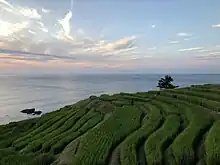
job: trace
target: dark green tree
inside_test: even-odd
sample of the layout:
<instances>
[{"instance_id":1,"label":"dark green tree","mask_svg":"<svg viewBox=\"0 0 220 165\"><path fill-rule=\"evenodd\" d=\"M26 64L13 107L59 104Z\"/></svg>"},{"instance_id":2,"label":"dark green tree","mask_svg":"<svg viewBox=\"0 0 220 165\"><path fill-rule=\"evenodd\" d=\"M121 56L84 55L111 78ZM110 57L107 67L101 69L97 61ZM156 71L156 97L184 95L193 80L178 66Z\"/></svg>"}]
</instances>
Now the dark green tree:
<instances>
[{"instance_id":1,"label":"dark green tree","mask_svg":"<svg viewBox=\"0 0 220 165\"><path fill-rule=\"evenodd\" d=\"M161 89L173 89L177 87L179 87L172 84L173 80L173 78L171 76L167 75L165 77L160 79L158 82L157 88L158 87Z\"/></svg>"}]
</instances>

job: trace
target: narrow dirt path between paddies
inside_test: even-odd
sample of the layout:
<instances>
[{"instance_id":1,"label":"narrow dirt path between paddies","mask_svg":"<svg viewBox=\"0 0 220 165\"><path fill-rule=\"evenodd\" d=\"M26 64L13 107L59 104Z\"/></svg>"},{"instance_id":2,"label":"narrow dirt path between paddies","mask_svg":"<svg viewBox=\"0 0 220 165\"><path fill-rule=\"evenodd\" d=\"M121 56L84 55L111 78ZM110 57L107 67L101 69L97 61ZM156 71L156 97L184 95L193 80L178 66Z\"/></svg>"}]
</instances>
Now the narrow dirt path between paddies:
<instances>
[{"instance_id":1,"label":"narrow dirt path between paddies","mask_svg":"<svg viewBox=\"0 0 220 165\"><path fill-rule=\"evenodd\" d=\"M196 165L205 165L206 164L205 161L205 155L204 157L205 151L205 144L204 143L208 133L208 130L202 137L200 140L200 141L196 149L196 155L198 159Z\"/></svg>"},{"instance_id":2,"label":"narrow dirt path between paddies","mask_svg":"<svg viewBox=\"0 0 220 165\"><path fill-rule=\"evenodd\" d=\"M120 143L112 152L107 161L108 162L107 165L121 165L120 158Z\"/></svg>"}]
</instances>

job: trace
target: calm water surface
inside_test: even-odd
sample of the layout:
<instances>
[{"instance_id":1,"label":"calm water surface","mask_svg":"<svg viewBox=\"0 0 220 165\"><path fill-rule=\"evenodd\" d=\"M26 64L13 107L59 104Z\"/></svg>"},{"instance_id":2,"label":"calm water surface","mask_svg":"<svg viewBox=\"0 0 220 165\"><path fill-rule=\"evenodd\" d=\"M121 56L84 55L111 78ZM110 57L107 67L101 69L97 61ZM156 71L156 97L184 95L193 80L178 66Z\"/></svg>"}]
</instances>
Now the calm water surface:
<instances>
[{"instance_id":1,"label":"calm water surface","mask_svg":"<svg viewBox=\"0 0 220 165\"><path fill-rule=\"evenodd\" d=\"M157 81L162 75L134 75L130 74L106 75L64 75L46 74L44 75L0 75L0 124L7 123L11 121L15 121L25 119L31 117L24 114L20 113L20 110L33 107L44 112L48 112L53 111L68 104L71 104L88 97L91 95L99 95L105 93L111 94L121 92L132 92L145 91L153 89L156 89ZM220 83L220 75L173 75L176 84L182 86L187 86L193 84L216 83Z\"/></svg>"}]
</instances>

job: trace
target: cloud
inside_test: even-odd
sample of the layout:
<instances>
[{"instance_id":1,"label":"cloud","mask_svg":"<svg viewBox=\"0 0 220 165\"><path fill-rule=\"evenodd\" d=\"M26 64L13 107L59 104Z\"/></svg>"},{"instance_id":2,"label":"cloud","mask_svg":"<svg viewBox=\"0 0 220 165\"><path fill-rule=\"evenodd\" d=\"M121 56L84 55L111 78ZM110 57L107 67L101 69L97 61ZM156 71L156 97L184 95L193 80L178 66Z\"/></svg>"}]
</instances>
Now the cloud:
<instances>
[{"instance_id":1,"label":"cloud","mask_svg":"<svg viewBox=\"0 0 220 165\"><path fill-rule=\"evenodd\" d=\"M47 21L44 16L39 12L49 13L49 10L43 8L41 9L37 9L12 5L6 1L0 0L0 9L7 11L3 18L8 20L6 21L0 17L0 55L7 54L11 56L6 60L33 61L42 62L54 60L83 61L89 60L104 63L106 61L114 63L117 61L130 60L134 58L137 48L135 43L137 38L136 36L125 37L117 39L118 40L109 41L103 38L101 39L93 39L85 33L85 32L82 28L78 28L74 37L71 25L72 13L71 11L67 12L64 16L59 19L55 19L55 27L47 27ZM48 17L53 15L47 15Z\"/></svg>"},{"instance_id":2,"label":"cloud","mask_svg":"<svg viewBox=\"0 0 220 165\"><path fill-rule=\"evenodd\" d=\"M97 52L110 52L118 50L130 48L134 46L134 41L135 43L136 36L132 36L130 37L126 37L122 39L118 40L114 42L106 43L106 44L104 43L99 46L94 48Z\"/></svg>"},{"instance_id":3,"label":"cloud","mask_svg":"<svg viewBox=\"0 0 220 165\"><path fill-rule=\"evenodd\" d=\"M48 33L50 31L46 28L40 28L43 32Z\"/></svg>"},{"instance_id":4,"label":"cloud","mask_svg":"<svg viewBox=\"0 0 220 165\"><path fill-rule=\"evenodd\" d=\"M182 32L178 33L177 32L177 36L182 37L191 37L192 35L193 34Z\"/></svg>"},{"instance_id":5,"label":"cloud","mask_svg":"<svg viewBox=\"0 0 220 165\"><path fill-rule=\"evenodd\" d=\"M206 53L216 52L220 51L220 45L210 45L212 46L207 46L203 49L196 51L198 53L205 53L208 54Z\"/></svg>"},{"instance_id":6,"label":"cloud","mask_svg":"<svg viewBox=\"0 0 220 165\"><path fill-rule=\"evenodd\" d=\"M208 49L204 49L196 51L199 53L203 53L211 51Z\"/></svg>"},{"instance_id":7,"label":"cloud","mask_svg":"<svg viewBox=\"0 0 220 165\"><path fill-rule=\"evenodd\" d=\"M151 24L151 28L155 28L157 26L153 24L152 26Z\"/></svg>"},{"instance_id":8,"label":"cloud","mask_svg":"<svg viewBox=\"0 0 220 165\"><path fill-rule=\"evenodd\" d=\"M220 52L213 52L206 54L201 54L195 56L197 57L220 57Z\"/></svg>"},{"instance_id":9,"label":"cloud","mask_svg":"<svg viewBox=\"0 0 220 165\"><path fill-rule=\"evenodd\" d=\"M219 57L220 53L220 52L213 52L208 55L218 55Z\"/></svg>"},{"instance_id":10,"label":"cloud","mask_svg":"<svg viewBox=\"0 0 220 165\"><path fill-rule=\"evenodd\" d=\"M42 12L45 13L50 13L51 11L51 10L43 8L42 7Z\"/></svg>"},{"instance_id":11,"label":"cloud","mask_svg":"<svg viewBox=\"0 0 220 165\"><path fill-rule=\"evenodd\" d=\"M141 49L138 44L139 37L135 35L117 37L113 40L108 40L103 34L105 29L101 31L98 35L93 37L88 35L88 31L82 27L78 27L74 23L74 29L72 26L72 14L71 10L56 18L54 17L56 14L52 15L51 11L43 8L30 8L26 6L18 6L5 2L7 1L0 0L0 10L3 9L5 14L4 17L0 16L0 67L7 63L10 67L13 65L25 66L50 67L94 67L101 68L108 67L106 68L128 67L138 67L139 63L143 63L145 65L152 62L157 64L158 60L162 65L166 58L176 56L179 52L169 53L174 50L175 45L169 45L169 47L160 49L161 47L157 48L156 46ZM187 48L179 51L200 51L197 49ZM183 36L183 38L190 35L182 34L180 32L179 36ZM170 44L178 43L177 40L170 41ZM186 57L179 56L177 60L181 60ZM153 25L150 27L154 28L157 26Z\"/></svg>"},{"instance_id":12,"label":"cloud","mask_svg":"<svg viewBox=\"0 0 220 165\"><path fill-rule=\"evenodd\" d=\"M42 17L38 12L36 9L30 8L22 8L21 7L20 12L24 17L27 17L31 19L39 19L39 21Z\"/></svg>"},{"instance_id":13,"label":"cloud","mask_svg":"<svg viewBox=\"0 0 220 165\"><path fill-rule=\"evenodd\" d=\"M5 11L12 14L17 17L21 17L18 19L24 19L24 18L40 20L42 17L39 13L37 9L27 7L15 6L8 2L4 0L0 0L0 8L3 12L4 9Z\"/></svg>"},{"instance_id":14,"label":"cloud","mask_svg":"<svg viewBox=\"0 0 220 165\"><path fill-rule=\"evenodd\" d=\"M196 52L198 55L198 56L202 55L200 56L206 56L210 55L219 54L220 50L220 47L216 46L210 46L212 47L208 47L201 50L196 51Z\"/></svg>"},{"instance_id":15,"label":"cloud","mask_svg":"<svg viewBox=\"0 0 220 165\"><path fill-rule=\"evenodd\" d=\"M11 4L4 0L0 0L0 4L4 5L10 8L14 8L13 7Z\"/></svg>"},{"instance_id":16,"label":"cloud","mask_svg":"<svg viewBox=\"0 0 220 165\"><path fill-rule=\"evenodd\" d=\"M219 62L220 58L220 52L210 52L212 53L202 54L195 55L196 58L200 60L206 60L216 62L218 62L219 64L220 60Z\"/></svg>"},{"instance_id":17,"label":"cloud","mask_svg":"<svg viewBox=\"0 0 220 165\"><path fill-rule=\"evenodd\" d=\"M196 37L191 37L182 39L185 41L197 39L199 38L197 35Z\"/></svg>"},{"instance_id":18,"label":"cloud","mask_svg":"<svg viewBox=\"0 0 220 165\"><path fill-rule=\"evenodd\" d=\"M20 23L12 23L5 21L0 20L0 37L3 36L3 37L7 37L22 30L27 28L29 23L25 21Z\"/></svg>"},{"instance_id":19,"label":"cloud","mask_svg":"<svg viewBox=\"0 0 220 165\"><path fill-rule=\"evenodd\" d=\"M194 51L203 49L205 47L195 47L191 48L180 49L177 51L181 52Z\"/></svg>"},{"instance_id":20,"label":"cloud","mask_svg":"<svg viewBox=\"0 0 220 165\"><path fill-rule=\"evenodd\" d=\"M173 41L169 41L169 44L176 44L180 42L176 40L175 40Z\"/></svg>"},{"instance_id":21,"label":"cloud","mask_svg":"<svg viewBox=\"0 0 220 165\"><path fill-rule=\"evenodd\" d=\"M214 66L214 65L218 67L220 62L220 45L212 45L208 46L205 46L203 49L190 53L190 56L195 58L196 60L201 61L205 61L209 63L209 64Z\"/></svg>"},{"instance_id":22,"label":"cloud","mask_svg":"<svg viewBox=\"0 0 220 165\"><path fill-rule=\"evenodd\" d=\"M27 30L30 32L28 33L35 34L37 33L31 30Z\"/></svg>"},{"instance_id":23,"label":"cloud","mask_svg":"<svg viewBox=\"0 0 220 165\"><path fill-rule=\"evenodd\" d=\"M66 40L64 41L69 40L73 40L73 38L70 33L71 29L71 25L70 21L72 17L72 13L70 10L65 16L63 19L58 20L58 22L62 27L62 29L61 30L57 32L57 38L61 40Z\"/></svg>"},{"instance_id":24,"label":"cloud","mask_svg":"<svg viewBox=\"0 0 220 165\"><path fill-rule=\"evenodd\" d=\"M220 24L215 24L217 25L212 25L213 28L220 28Z\"/></svg>"}]
</instances>

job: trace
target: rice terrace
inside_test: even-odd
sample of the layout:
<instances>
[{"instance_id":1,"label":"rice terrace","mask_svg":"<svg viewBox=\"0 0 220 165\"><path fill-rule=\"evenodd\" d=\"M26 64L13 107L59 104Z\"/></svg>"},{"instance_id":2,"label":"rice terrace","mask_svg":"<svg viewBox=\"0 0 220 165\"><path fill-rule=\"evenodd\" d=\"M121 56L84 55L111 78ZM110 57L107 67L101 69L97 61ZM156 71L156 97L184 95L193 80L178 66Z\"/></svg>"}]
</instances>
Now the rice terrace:
<instances>
[{"instance_id":1,"label":"rice terrace","mask_svg":"<svg viewBox=\"0 0 220 165\"><path fill-rule=\"evenodd\" d=\"M73 105L69 105L56 111L45 114L38 118L31 119L15 122L0 126L0 165L220 165L220 85L215 85L207 84L205 85L193 85L189 87L156 91L143 92L133 93L122 93L111 95L92 96Z\"/></svg>"}]
</instances>

